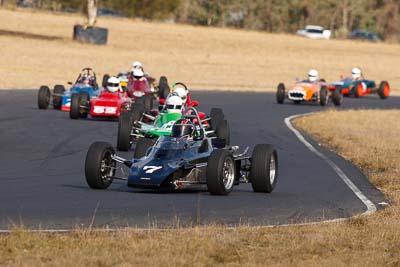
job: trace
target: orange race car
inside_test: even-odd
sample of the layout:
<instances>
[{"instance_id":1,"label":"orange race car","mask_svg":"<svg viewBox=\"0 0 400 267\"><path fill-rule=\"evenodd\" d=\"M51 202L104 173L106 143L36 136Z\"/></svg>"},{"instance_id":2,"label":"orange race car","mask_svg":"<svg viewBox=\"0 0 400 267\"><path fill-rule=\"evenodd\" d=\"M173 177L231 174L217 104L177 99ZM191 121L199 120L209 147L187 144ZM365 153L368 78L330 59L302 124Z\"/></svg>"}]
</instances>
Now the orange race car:
<instances>
[{"instance_id":1,"label":"orange race car","mask_svg":"<svg viewBox=\"0 0 400 267\"><path fill-rule=\"evenodd\" d=\"M284 103L285 98L287 98L295 103L308 102L318 103L322 106L328 105L330 98L336 107L337 106L341 105L343 100L343 95L341 90L337 90L329 91L326 83L324 79L319 79L317 70L309 70L309 78L305 80L296 82L286 94L286 89L284 84L280 83L277 88L277 103L282 104Z\"/></svg>"}]
</instances>

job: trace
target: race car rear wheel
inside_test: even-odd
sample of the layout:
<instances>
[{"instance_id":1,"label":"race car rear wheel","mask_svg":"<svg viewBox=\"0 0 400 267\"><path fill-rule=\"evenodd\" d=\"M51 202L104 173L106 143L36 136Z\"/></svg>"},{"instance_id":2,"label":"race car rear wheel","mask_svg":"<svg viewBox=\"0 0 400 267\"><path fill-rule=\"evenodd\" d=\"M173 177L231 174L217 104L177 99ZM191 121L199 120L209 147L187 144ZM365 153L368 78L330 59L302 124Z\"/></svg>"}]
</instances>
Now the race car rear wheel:
<instances>
[{"instance_id":1,"label":"race car rear wheel","mask_svg":"<svg viewBox=\"0 0 400 267\"><path fill-rule=\"evenodd\" d=\"M329 98L328 94L328 90L326 86L321 86L319 94L319 98L320 102L319 100L321 106L325 106L328 102L328 98Z\"/></svg>"},{"instance_id":2,"label":"race car rear wheel","mask_svg":"<svg viewBox=\"0 0 400 267\"><path fill-rule=\"evenodd\" d=\"M91 188L96 189L104 189L108 188L111 184L116 171L116 161L112 159L112 156L116 154L111 144L104 142L94 142L90 147L87 153L85 164L85 175L87 183Z\"/></svg>"},{"instance_id":3,"label":"race car rear wheel","mask_svg":"<svg viewBox=\"0 0 400 267\"><path fill-rule=\"evenodd\" d=\"M107 87L107 82L110 77L110 75L108 74L104 74L103 77L102 81L102 85L103 87Z\"/></svg>"},{"instance_id":4,"label":"race car rear wheel","mask_svg":"<svg viewBox=\"0 0 400 267\"><path fill-rule=\"evenodd\" d=\"M45 86L41 86L38 93L38 105L39 109L47 109L49 105L50 101L51 95L49 87Z\"/></svg>"},{"instance_id":5,"label":"race car rear wheel","mask_svg":"<svg viewBox=\"0 0 400 267\"><path fill-rule=\"evenodd\" d=\"M209 193L213 195L226 195L230 193L233 189L235 178L236 171L235 170L235 162L233 158L231 153L227 150L221 149L217 149L212 152L208 160L207 165L206 175L207 179L207 185Z\"/></svg>"},{"instance_id":6,"label":"race car rear wheel","mask_svg":"<svg viewBox=\"0 0 400 267\"><path fill-rule=\"evenodd\" d=\"M145 156L148 149L154 145L155 141L154 139L146 138L144 137L140 137L136 145L134 153L134 159L138 159L143 157Z\"/></svg>"},{"instance_id":7,"label":"race car rear wheel","mask_svg":"<svg viewBox=\"0 0 400 267\"><path fill-rule=\"evenodd\" d=\"M343 100L343 96L342 89L340 85L336 85L335 88L332 93L332 102L333 102L335 106L340 106L342 104Z\"/></svg>"},{"instance_id":8,"label":"race car rear wheel","mask_svg":"<svg viewBox=\"0 0 400 267\"><path fill-rule=\"evenodd\" d=\"M70 118L73 119L79 119L80 117L80 95L75 93L71 95L70 114Z\"/></svg>"},{"instance_id":9,"label":"race car rear wheel","mask_svg":"<svg viewBox=\"0 0 400 267\"><path fill-rule=\"evenodd\" d=\"M52 101L54 110L55 109L61 109L62 103L62 95L63 95L65 91L65 87L62 85L55 85L54 88L54 93Z\"/></svg>"},{"instance_id":10,"label":"race car rear wheel","mask_svg":"<svg viewBox=\"0 0 400 267\"><path fill-rule=\"evenodd\" d=\"M132 113L127 111L125 112L121 112L119 119L118 130L117 145L117 149L121 151L128 151L131 147L131 132L133 127L132 114Z\"/></svg>"},{"instance_id":11,"label":"race car rear wheel","mask_svg":"<svg viewBox=\"0 0 400 267\"><path fill-rule=\"evenodd\" d=\"M165 76L161 76L159 82L159 87L158 85L159 90L158 94L160 99L166 99L170 91L167 78Z\"/></svg>"},{"instance_id":12,"label":"race car rear wheel","mask_svg":"<svg viewBox=\"0 0 400 267\"><path fill-rule=\"evenodd\" d=\"M220 120L216 128L216 134L218 138L224 141L225 145L229 145L230 143L230 128L228 123L227 120Z\"/></svg>"},{"instance_id":13,"label":"race car rear wheel","mask_svg":"<svg viewBox=\"0 0 400 267\"><path fill-rule=\"evenodd\" d=\"M254 192L271 193L274 189L276 185L277 181L278 171L278 160L277 153L273 146L268 144L260 144L256 145L253 151L251 161L250 176L249 176L252 187Z\"/></svg>"},{"instance_id":14,"label":"race car rear wheel","mask_svg":"<svg viewBox=\"0 0 400 267\"><path fill-rule=\"evenodd\" d=\"M278 87L277 88L277 92L276 97L278 105L279 104L283 104L285 99L285 85L283 83L279 83Z\"/></svg>"},{"instance_id":15,"label":"race car rear wheel","mask_svg":"<svg viewBox=\"0 0 400 267\"><path fill-rule=\"evenodd\" d=\"M85 108L82 107L88 107L88 106L90 102L90 97L88 92L80 92L79 95L80 95L79 104L79 108L80 118L87 118L88 116L88 110Z\"/></svg>"},{"instance_id":16,"label":"race car rear wheel","mask_svg":"<svg viewBox=\"0 0 400 267\"><path fill-rule=\"evenodd\" d=\"M153 96L149 95L145 95L144 98L144 103L145 111L149 113L151 110L153 106Z\"/></svg>"},{"instance_id":17,"label":"race car rear wheel","mask_svg":"<svg viewBox=\"0 0 400 267\"><path fill-rule=\"evenodd\" d=\"M140 121L142 117L144 112L145 112L144 104L135 102L137 103L135 103L132 104L132 114L131 112L132 117L131 118L132 122Z\"/></svg>"},{"instance_id":18,"label":"race car rear wheel","mask_svg":"<svg viewBox=\"0 0 400 267\"><path fill-rule=\"evenodd\" d=\"M351 90L352 95L356 98L362 97L363 95L364 90L363 85L363 84L364 83L360 82L356 84Z\"/></svg>"},{"instance_id":19,"label":"race car rear wheel","mask_svg":"<svg viewBox=\"0 0 400 267\"><path fill-rule=\"evenodd\" d=\"M379 86L378 91L377 91L379 96L381 99L385 99L389 96L390 92L390 87L388 82L386 81L382 81Z\"/></svg>"},{"instance_id":20,"label":"race car rear wheel","mask_svg":"<svg viewBox=\"0 0 400 267\"><path fill-rule=\"evenodd\" d=\"M210 112L210 123L212 130L216 131L215 130L217 129L217 125L218 125L220 121L224 120L224 114L222 109L220 108L212 108Z\"/></svg>"}]
</instances>

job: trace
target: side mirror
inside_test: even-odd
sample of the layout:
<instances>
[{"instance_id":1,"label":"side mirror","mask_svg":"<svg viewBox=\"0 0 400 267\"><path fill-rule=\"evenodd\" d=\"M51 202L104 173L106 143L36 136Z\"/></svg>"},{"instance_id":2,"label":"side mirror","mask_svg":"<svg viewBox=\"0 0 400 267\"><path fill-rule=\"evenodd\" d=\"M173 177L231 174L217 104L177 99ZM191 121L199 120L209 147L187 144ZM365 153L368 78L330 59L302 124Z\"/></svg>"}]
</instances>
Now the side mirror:
<instances>
[{"instance_id":1,"label":"side mirror","mask_svg":"<svg viewBox=\"0 0 400 267\"><path fill-rule=\"evenodd\" d=\"M160 99L159 102L160 105L165 105L166 100L164 99Z\"/></svg>"},{"instance_id":2,"label":"side mirror","mask_svg":"<svg viewBox=\"0 0 400 267\"><path fill-rule=\"evenodd\" d=\"M195 100L191 102L191 106L193 107L197 107L199 104L199 102Z\"/></svg>"},{"instance_id":3,"label":"side mirror","mask_svg":"<svg viewBox=\"0 0 400 267\"><path fill-rule=\"evenodd\" d=\"M72 85L74 83L70 82L67 82L68 85Z\"/></svg>"}]
</instances>

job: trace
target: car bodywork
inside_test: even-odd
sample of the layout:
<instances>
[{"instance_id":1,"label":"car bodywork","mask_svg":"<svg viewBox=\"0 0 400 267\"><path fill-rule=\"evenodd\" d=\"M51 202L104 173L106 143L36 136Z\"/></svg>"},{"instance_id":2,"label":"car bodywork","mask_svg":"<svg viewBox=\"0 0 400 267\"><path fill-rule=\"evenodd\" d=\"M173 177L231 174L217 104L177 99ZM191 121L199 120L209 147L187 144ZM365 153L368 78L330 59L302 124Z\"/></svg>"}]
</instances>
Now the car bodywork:
<instances>
[{"instance_id":1,"label":"car bodywork","mask_svg":"<svg viewBox=\"0 0 400 267\"><path fill-rule=\"evenodd\" d=\"M87 95L82 94L76 94L72 95L70 115L71 119L85 118L89 115L92 117L100 117L117 118L120 116L122 109L126 110L130 108L132 101L127 95L126 93L122 92L111 93L104 89L98 97L89 98Z\"/></svg>"},{"instance_id":2,"label":"car bodywork","mask_svg":"<svg viewBox=\"0 0 400 267\"><path fill-rule=\"evenodd\" d=\"M390 94L390 86L388 82L382 81L378 87L374 80L368 80L363 78L359 80L355 80L351 78L345 78L338 81L329 84L327 88L331 91L336 89L334 88L340 87L342 91L343 95L348 96L361 97L365 95L372 94L377 94L383 99L387 98Z\"/></svg>"},{"instance_id":3,"label":"car bodywork","mask_svg":"<svg viewBox=\"0 0 400 267\"><path fill-rule=\"evenodd\" d=\"M325 106L331 100L336 106L341 105L343 96L340 90L328 91L326 82L324 80L320 80L315 82L309 82L308 80L304 80L296 83L286 92L285 84L281 83L279 84L277 90L277 101L279 104L283 104L286 98L292 101L297 104L303 102L318 103L322 106Z\"/></svg>"}]
</instances>

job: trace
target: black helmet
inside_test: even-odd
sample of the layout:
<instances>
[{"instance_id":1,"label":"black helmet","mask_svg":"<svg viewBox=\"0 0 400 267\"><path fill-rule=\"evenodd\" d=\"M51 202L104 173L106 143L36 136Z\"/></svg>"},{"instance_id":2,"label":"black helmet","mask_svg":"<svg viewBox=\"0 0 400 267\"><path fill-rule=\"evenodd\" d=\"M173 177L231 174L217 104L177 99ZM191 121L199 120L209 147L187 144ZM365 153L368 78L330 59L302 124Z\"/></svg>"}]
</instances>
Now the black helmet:
<instances>
[{"instance_id":1,"label":"black helmet","mask_svg":"<svg viewBox=\"0 0 400 267\"><path fill-rule=\"evenodd\" d=\"M180 119L176 121L172 127L171 134L171 136L177 138L185 136L193 136L195 131L195 127L193 123L190 121L186 119Z\"/></svg>"}]
</instances>

